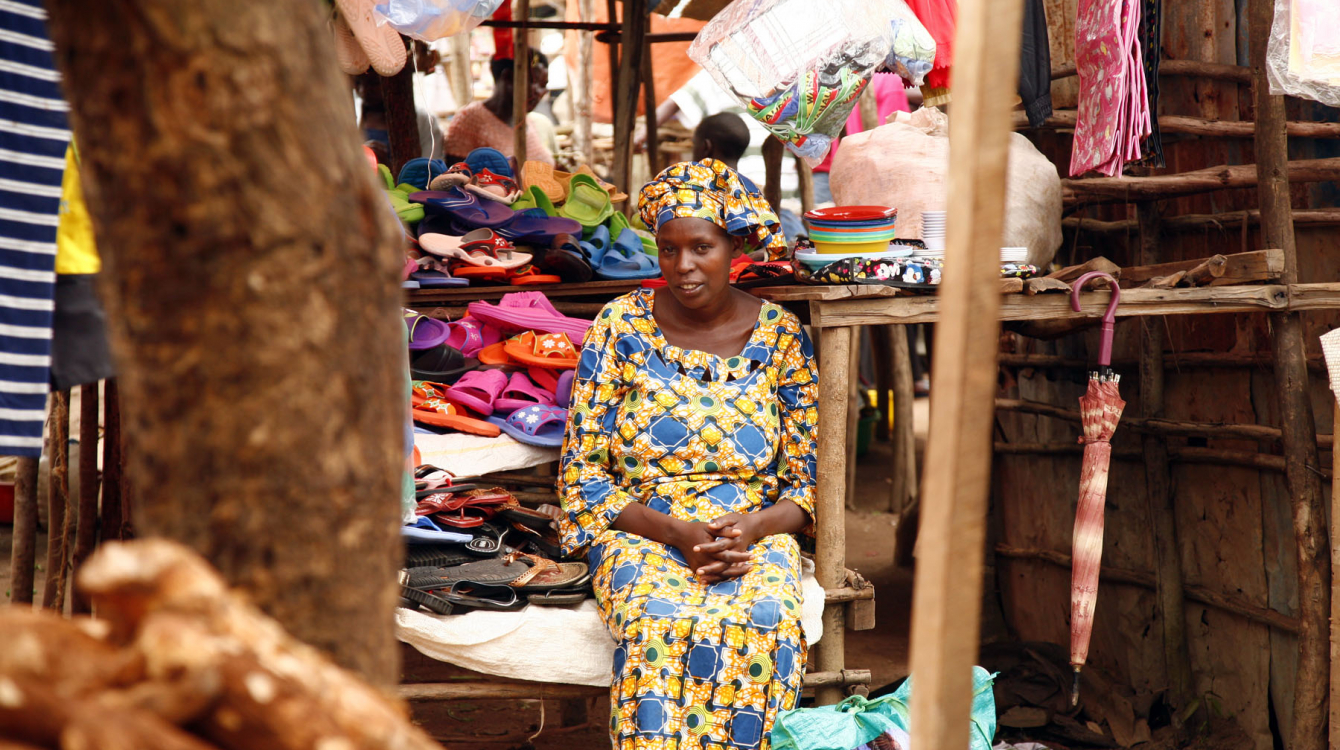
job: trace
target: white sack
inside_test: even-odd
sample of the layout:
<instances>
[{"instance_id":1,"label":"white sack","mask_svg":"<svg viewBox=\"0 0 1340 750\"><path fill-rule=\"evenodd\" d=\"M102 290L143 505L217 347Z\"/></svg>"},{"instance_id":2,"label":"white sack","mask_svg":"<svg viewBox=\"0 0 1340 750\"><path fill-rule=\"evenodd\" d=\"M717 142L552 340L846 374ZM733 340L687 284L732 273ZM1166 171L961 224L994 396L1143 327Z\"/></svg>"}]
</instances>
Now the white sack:
<instances>
[{"instance_id":1,"label":"white sack","mask_svg":"<svg viewBox=\"0 0 1340 750\"><path fill-rule=\"evenodd\" d=\"M914 113L899 113L889 124L844 138L833 162L830 175L831 190L837 205L878 205L898 208L897 237L920 240L922 211L946 210L949 155L948 118L936 108L923 108ZM1004 234L1000 247L1029 247L1028 263L1046 268L1061 244L1062 188L1057 168L1022 135L1011 133Z\"/></svg>"}]
</instances>

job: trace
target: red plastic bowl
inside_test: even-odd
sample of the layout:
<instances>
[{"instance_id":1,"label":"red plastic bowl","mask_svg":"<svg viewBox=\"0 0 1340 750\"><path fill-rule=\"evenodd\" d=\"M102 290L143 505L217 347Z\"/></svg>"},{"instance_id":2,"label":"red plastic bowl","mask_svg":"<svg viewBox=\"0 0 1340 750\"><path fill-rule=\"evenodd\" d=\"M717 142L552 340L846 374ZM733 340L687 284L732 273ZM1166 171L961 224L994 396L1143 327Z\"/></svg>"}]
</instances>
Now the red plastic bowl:
<instances>
[{"instance_id":1,"label":"red plastic bowl","mask_svg":"<svg viewBox=\"0 0 1340 750\"><path fill-rule=\"evenodd\" d=\"M836 206L816 209L804 214L804 219L823 221L865 221L894 219L897 214L897 209L883 206Z\"/></svg>"}]
</instances>

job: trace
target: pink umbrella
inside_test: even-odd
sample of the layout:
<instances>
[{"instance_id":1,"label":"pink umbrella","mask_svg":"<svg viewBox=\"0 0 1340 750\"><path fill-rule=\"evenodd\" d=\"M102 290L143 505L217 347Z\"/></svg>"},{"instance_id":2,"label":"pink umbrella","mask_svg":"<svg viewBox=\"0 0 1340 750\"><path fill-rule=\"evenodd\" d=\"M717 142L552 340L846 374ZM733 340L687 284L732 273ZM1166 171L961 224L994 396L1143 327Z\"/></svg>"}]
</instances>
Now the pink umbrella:
<instances>
[{"instance_id":1,"label":"pink umbrella","mask_svg":"<svg viewBox=\"0 0 1340 750\"><path fill-rule=\"evenodd\" d=\"M1111 284L1112 296L1103 318L1098 371L1091 372L1087 392L1080 400L1083 435L1079 440L1084 446L1077 511L1073 535L1072 570L1071 661L1075 673L1070 702L1077 706L1081 670L1088 657L1101 563L1105 502L1111 452L1111 440L1125 405L1118 392L1119 376L1110 368L1115 311L1120 299L1120 290L1115 278L1103 272L1091 272L1083 275L1073 283L1071 302L1073 311L1080 311L1079 293L1086 281L1096 277L1106 277Z\"/></svg>"}]
</instances>

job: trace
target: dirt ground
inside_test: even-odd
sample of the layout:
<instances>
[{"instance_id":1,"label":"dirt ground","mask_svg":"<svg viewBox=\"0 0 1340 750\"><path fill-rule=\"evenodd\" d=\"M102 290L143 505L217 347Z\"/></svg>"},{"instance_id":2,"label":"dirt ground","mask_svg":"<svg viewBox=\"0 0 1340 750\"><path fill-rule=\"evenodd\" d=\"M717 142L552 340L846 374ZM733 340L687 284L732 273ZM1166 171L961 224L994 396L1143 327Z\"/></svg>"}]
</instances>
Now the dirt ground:
<instances>
[{"instance_id":1,"label":"dirt ground","mask_svg":"<svg viewBox=\"0 0 1340 750\"><path fill-rule=\"evenodd\" d=\"M494 700L420 704L413 706L415 720L448 747L476 747L491 750L588 750L607 746L608 701L601 698L584 701ZM848 555L847 566L861 573L876 586L876 628L870 631L846 633L846 662L848 667L872 670L872 691L901 678L907 674L912 572L894 566L893 545L896 518L888 514L848 511L846 518ZM886 493L891 462L888 445L876 442L857 465L857 494ZM9 600L12 526L0 523L0 588ZM915 408L919 443L923 443L928 419L928 400L919 398ZM46 534L38 533L37 599L43 587Z\"/></svg>"}]
</instances>

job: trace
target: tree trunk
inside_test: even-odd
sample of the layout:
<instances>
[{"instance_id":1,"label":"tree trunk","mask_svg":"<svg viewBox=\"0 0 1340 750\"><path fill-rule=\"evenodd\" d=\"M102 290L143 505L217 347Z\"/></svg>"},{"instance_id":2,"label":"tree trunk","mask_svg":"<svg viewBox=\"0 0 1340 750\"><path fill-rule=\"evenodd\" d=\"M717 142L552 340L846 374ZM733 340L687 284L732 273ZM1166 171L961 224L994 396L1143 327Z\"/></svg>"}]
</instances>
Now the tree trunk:
<instances>
[{"instance_id":1,"label":"tree trunk","mask_svg":"<svg viewBox=\"0 0 1340 750\"><path fill-rule=\"evenodd\" d=\"M329 38L315 0L199 0L185 4L168 0L49 0L50 27L80 149L85 188L105 266L102 279L121 391L128 475L135 486L135 524L140 534L171 537L195 548L295 636L331 653L338 662L385 686L397 679L397 653L392 629L403 440L405 344L400 312L398 231L365 163Z\"/></svg>"}]
</instances>

